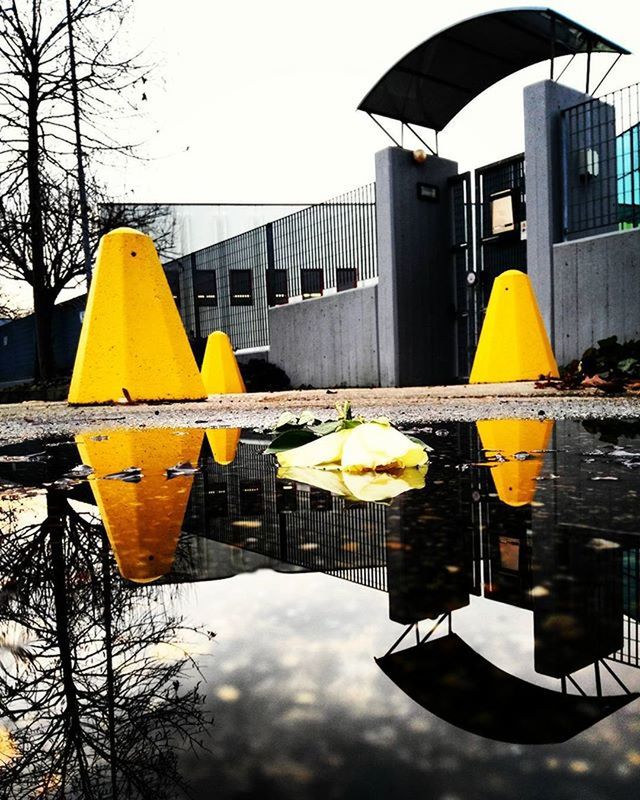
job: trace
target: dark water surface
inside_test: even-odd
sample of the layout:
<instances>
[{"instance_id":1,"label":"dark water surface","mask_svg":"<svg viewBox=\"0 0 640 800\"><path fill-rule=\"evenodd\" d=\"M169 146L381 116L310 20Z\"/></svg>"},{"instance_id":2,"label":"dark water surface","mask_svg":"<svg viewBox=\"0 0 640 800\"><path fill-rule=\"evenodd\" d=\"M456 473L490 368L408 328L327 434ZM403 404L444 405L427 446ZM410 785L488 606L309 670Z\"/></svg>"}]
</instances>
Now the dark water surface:
<instances>
[{"instance_id":1,"label":"dark water surface","mask_svg":"<svg viewBox=\"0 0 640 800\"><path fill-rule=\"evenodd\" d=\"M610 798L634 798L640 789L640 521L640 426L632 423L509 420L427 426L416 433L433 448L424 488L406 490L385 504L348 499L314 486L277 478L274 459L261 455L267 440L252 432L187 430L91 431L74 441L30 442L0 449L0 798L174 798L187 791L195 798ZM356 495L367 498L371 490L359 484Z\"/></svg>"}]
</instances>

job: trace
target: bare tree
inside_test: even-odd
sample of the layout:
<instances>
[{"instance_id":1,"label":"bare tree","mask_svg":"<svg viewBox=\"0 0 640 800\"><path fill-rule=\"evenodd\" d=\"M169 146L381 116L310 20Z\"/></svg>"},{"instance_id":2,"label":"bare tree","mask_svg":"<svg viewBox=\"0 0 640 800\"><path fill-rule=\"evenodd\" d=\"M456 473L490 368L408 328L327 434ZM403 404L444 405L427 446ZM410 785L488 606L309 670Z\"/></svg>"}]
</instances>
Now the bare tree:
<instances>
[{"instance_id":1,"label":"bare tree","mask_svg":"<svg viewBox=\"0 0 640 800\"><path fill-rule=\"evenodd\" d=\"M28 282L32 286L40 378L50 378L55 372L51 332L53 306L61 289L77 281L84 269L77 183L77 147L69 47L67 4L64 0L0 0L0 275ZM137 59L120 55L118 37L126 16L129 0L73 0L68 4L75 41L75 57L83 152L89 162L111 153L132 153L132 142L123 143L117 129L117 117L134 110L135 102L126 100L146 79L144 70L137 65ZM93 204L95 208L102 197L94 181Z\"/></svg>"},{"instance_id":2,"label":"bare tree","mask_svg":"<svg viewBox=\"0 0 640 800\"><path fill-rule=\"evenodd\" d=\"M102 527L79 515L70 506L64 493L54 488L48 492L48 514L44 524L18 529L2 519L3 543L0 555L3 588L0 598L0 630L13 630L13 635L0 636L0 648L6 651L0 662L0 716L9 723L13 754L0 771L0 794L12 800L24 800L36 796L55 798L172 798L188 787L179 771L177 754L184 748L197 750L208 721L196 666L186 653L168 661L153 656L159 646L174 645L187 636L212 636L211 632L189 629L153 596L153 587L134 592L117 576Z\"/></svg>"},{"instance_id":3,"label":"bare tree","mask_svg":"<svg viewBox=\"0 0 640 800\"><path fill-rule=\"evenodd\" d=\"M50 315L56 300L62 290L76 286L84 280L84 259L80 217L80 198L72 177L67 176L62 183L42 182L41 202L45 248L46 277L45 292L47 301L43 313ZM171 209L166 206L109 202L106 194L96 183L91 183L89 195L91 200L89 211L90 240L93 257L102 234L119 227L130 226L152 235L160 255L171 255L174 238L174 219ZM3 277L32 283L33 276L30 221L31 212L27 196L17 195L7 204L0 197L0 273Z\"/></svg>"},{"instance_id":4,"label":"bare tree","mask_svg":"<svg viewBox=\"0 0 640 800\"><path fill-rule=\"evenodd\" d=\"M7 297L6 293L0 290L0 319L5 320L18 318L24 315L23 310L17 307L11 298Z\"/></svg>"}]
</instances>

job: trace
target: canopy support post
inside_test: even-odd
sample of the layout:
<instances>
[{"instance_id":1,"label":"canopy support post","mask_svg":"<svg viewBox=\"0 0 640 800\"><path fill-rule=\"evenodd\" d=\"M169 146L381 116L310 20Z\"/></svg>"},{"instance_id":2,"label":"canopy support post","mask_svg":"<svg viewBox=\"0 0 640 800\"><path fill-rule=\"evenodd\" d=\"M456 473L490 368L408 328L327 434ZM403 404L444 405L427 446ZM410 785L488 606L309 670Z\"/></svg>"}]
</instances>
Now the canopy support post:
<instances>
[{"instance_id":1,"label":"canopy support post","mask_svg":"<svg viewBox=\"0 0 640 800\"><path fill-rule=\"evenodd\" d=\"M628 694L632 694L628 688L622 681L615 673L608 664L605 659L601 660L602 665L606 668L609 673L623 690Z\"/></svg>"},{"instance_id":2,"label":"canopy support post","mask_svg":"<svg viewBox=\"0 0 640 800\"><path fill-rule=\"evenodd\" d=\"M410 632L415 625L414 623L407 627L407 628L391 647L384 656L390 655L395 649L403 640Z\"/></svg>"},{"instance_id":3,"label":"canopy support post","mask_svg":"<svg viewBox=\"0 0 640 800\"><path fill-rule=\"evenodd\" d=\"M622 56L622 54L618 54L616 58L604 75L593 91L593 94L595 94L611 72L618 62Z\"/></svg>"},{"instance_id":4,"label":"canopy support post","mask_svg":"<svg viewBox=\"0 0 640 800\"><path fill-rule=\"evenodd\" d=\"M367 114L381 129L394 144L395 146L400 147L402 146L384 127L369 111Z\"/></svg>"},{"instance_id":5,"label":"canopy support post","mask_svg":"<svg viewBox=\"0 0 640 800\"><path fill-rule=\"evenodd\" d=\"M575 58L576 54L577 53L573 53L571 57L558 76L557 80L556 78L556 83L559 82L562 77Z\"/></svg>"},{"instance_id":6,"label":"canopy support post","mask_svg":"<svg viewBox=\"0 0 640 800\"><path fill-rule=\"evenodd\" d=\"M447 616L450 620L450 612L444 612L435 624L421 641L420 644L424 644L431 636Z\"/></svg>"},{"instance_id":7,"label":"canopy support post","mask_svg":"<svg viewBox=\"0 0 640 800\"><path fill-rule=\"evenodd\" d=\"M418 133L414 129L409 123L405 123L407 128L411 131L422 144L430 151L432 155L438 155L437 150L437 143L435 152ZM437 141L437 131L436 133L436 143Z\"/></svg>"}]
</instances>

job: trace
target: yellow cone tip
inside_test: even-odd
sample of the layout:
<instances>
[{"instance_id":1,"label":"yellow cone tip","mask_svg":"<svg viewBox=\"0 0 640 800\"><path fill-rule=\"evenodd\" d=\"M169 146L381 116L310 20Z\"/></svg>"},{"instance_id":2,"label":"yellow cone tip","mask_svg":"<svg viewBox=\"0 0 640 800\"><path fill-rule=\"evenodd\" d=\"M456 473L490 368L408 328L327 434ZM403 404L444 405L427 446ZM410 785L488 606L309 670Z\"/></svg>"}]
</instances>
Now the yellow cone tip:
<instances>
[{"instance_id":1,"label":"yellow cone tip","mask_svg":"<svg viewBox=\"0 0 640 800\"><path fill-rule=\"evenodd\" d=\"M231 342L227 334L221 331L215 331L209 335L202 366L202 379L207 395L218 394L245 393L246 389Z\"/></svg>"}]
</instances>

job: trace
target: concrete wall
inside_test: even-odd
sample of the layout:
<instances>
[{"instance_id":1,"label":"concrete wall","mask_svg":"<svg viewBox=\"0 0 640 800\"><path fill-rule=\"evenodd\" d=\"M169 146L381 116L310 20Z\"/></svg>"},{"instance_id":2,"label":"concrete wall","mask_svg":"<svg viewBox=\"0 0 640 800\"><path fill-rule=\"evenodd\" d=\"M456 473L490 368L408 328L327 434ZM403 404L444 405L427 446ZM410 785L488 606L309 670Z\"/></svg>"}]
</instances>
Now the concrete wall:
<instances>
[{"instance_id":1,"label":"concrete wall","mask_svg":"<svg viewBox=\"0 0 640 800\"><path fill-rule=\"evenodd\" d=\"M293 386L308 385L319 387L351 386L356 387L378 386L379 379L377 329L377 286L346 291L316 299L269 308L270 349L269 360L287 373Z\"/></svg>"},{"instance_id":2,"label":"concrete wall","mask_svg":"<svg viewBox=\"0 0 640 800\"><path fill-rule=\"evenodd\" d=\"M459 171L455 162L432 156L422 163L415 162L411 151L395 147L376 153L376 203L379 282L378 288L379 306L380 379L383 386L405 386L450 383L455 377L455 328L454 273L451 261L450 246L451 230L448 179ZM439 194L435 200L418 199L419 183L434 186Z\"/></svg>"},{"instance_id":3,"label":"concrete wall","mask_svg":"<svg viewBox=\"0 0 640 800\"><path fill-rule=\"evenodd\" d=\"M640 228L600 235L553 245L553 255L555 300L554 305L555 352L559 364L565 364L581 356L585 349L595 344L600 339L616 334L619 340L640 339Z\"/></svg>"},{"instance_id":4,"label":"concrete wall","mask_svg":"<svg viewBox=\"0 0 640 800\"><path fill-rule=\"evenodd\" d=\"M562 156L561 111L588 99L588 95L548 80L524 88L524 108L527 226L527 269L553 346L555 337L554 324L554 302L553 243L562 240Z\"/></svg>"},{"instance_id":5,"label":"concrete wall","mask_svg":"<svg viewBox=\"0 0 640 800\"><path fill-rule=\"evenodd\" d=\"M563 217L563 195L572 188L571 181L577 165L568 163L567 187L563 188L563 152L562 111L591 98L585 94L547 80L524 89L526 179L527 183L527 250L528 270L558 363L562 365L581 356L584 350L610 335L617 335L620 341L640 338L640 230L610 232L564 242ZM604 142L593 141L594 131L578 132L579 143L599 150L601 172L597 181L573 188L573 201L583 200L585 218L580 223L590 224L589 199L600 208L602 198L614 193L615 176L609 172L615 164L605 140L612 139L612 109L604 104L592 107L591 116L599 114Z\"/></svg>"}]
</instances>

